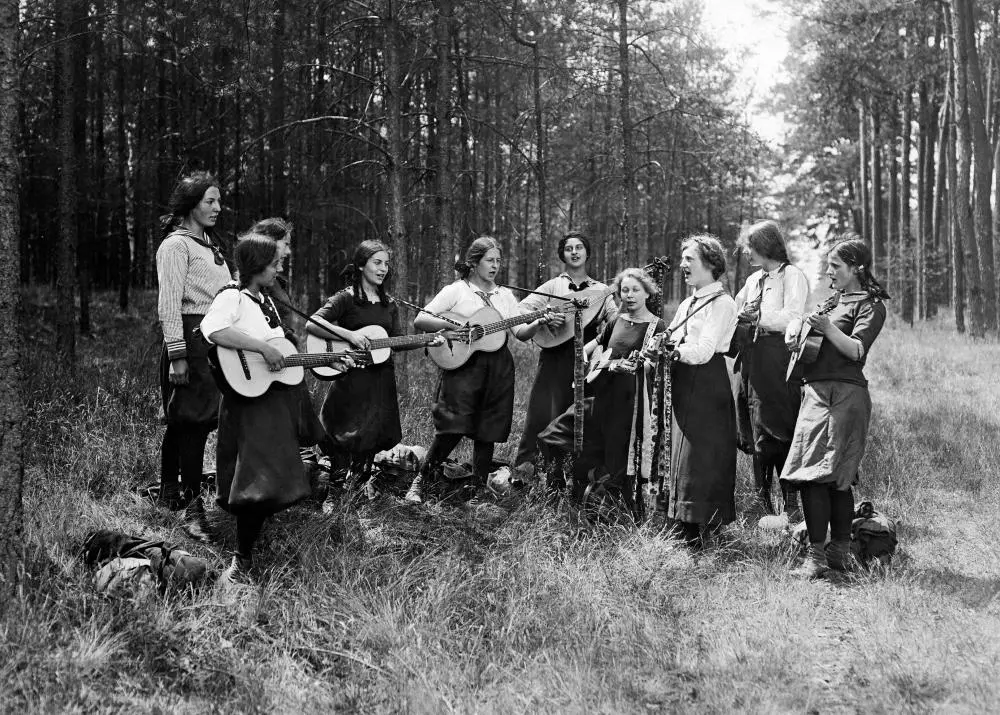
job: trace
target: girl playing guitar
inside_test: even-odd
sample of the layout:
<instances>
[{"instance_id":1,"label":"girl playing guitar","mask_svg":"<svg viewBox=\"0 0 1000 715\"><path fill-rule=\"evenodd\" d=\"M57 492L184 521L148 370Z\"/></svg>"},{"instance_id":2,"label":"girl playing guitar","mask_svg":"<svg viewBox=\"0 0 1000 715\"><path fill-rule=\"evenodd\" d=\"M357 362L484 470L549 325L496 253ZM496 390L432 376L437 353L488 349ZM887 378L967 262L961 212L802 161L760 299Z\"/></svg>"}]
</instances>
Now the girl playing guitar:
<instances>
[{"instance_id":1,"label":"girl playing guitar","mask_svg":"<svg viewBox=\"0 0 1000 715\"><path fill-rule=\"evenodd\" d=\"M842 571L849 563L851 530L854 512L852 486L858 482L858 468L864 454L871 412L871 402L863 369L867 356L885 321L887 293L871 273L872 254L865 242L853 235L833 246L828 253L826 274L840 297L839 303L826 314L812 313L805 319L823 338L816 360L803 366L802 399L791 447L781 477L799 488L810 543L804 563L791 573L802 578L817 578L829 568ZM786 339L790 345L797 337L800 328L796 321L787 328ZM829 530L830 543L823 547Z\"/></svg>"},{"instance_id":2,"label":"girl playing guitar","mask_svg":"<svg viewBox=\"0 0 1000 715\"><path fill-rule=\"evenodd\" d=\"M511 430L514 398L514 363L507 344L494 352L476 351L460 367L441 371L433 413L436 434L420 473L414 480L406 496L408 502L421 503L425 489L436 480L438 465L448 457L464 435L474 441L473 463L474 479L478 486L484 485L491 466L495 442L505 442ZM480 337L475 326L458 327L434 315L449 312L456 316L469 317L486 307L492 308L503 318L516 317L519 312L517 302L509 289L498 287L495 282L501 260L500 246L493 237L483 236L474 240L466 251L465 258L454 266L460 279L442 288L414 321L415 329L430 332L448 328L450 340L458 342L472 342ZM528 327L550 321L549 313L530 323L512 328L515 337Z\"/></svg>"},{"instance_id":3,"label":"girl playing guitar","mask_svg":"<svg viewBox=\"0 0 1000 715\"><path fill-rule=\"evenodd\" d=\"M300 459L298 427L300 403L295 391L275 385L261 396L250 398L231 392L223 393L219 413L216 459L219 507L236 515L238 548L229 575L247 575L252 565L252 550L267 516L283 509L310 494L310 484ZM274 304L262 291L272 285L279 270L280 256L275 240L264 236L252 234L241 239L235 248L235 260L240 278L239 286L220 290L200 324L202 333L210 343L223 347L260 353L273 372L284 367L284 355L266 340L285 337L285 333ZM341 364L344 369L354 366L349 357Z\"/></svg>"},{"instance_id":4,"label":"girl playing guitar","mask_svg":"<svg viewBox=\"0 0 1000 715\"><path fill-rule=\"evenodd\" d=\"M394 365L391 357L384 362L349 372L332 381L321 410L321 419L333 451L347 457L352 478L370 479L373 459L376 452L392 448L401 441L401 430ZM306 330L313 335L344 340L358 350L369 350L371 340L359 331L362 327L377 325L389 336L401 336L398 304L388 296L387 287L391 279L389 247L377 240L365 240L357 247L351 264L345 270L350 282L348 287L332 296L313 316L313 320L329 326L328 331L313 322L307 323ZM323 511L329 511L334 503L328 495Z\"/></svg>"}]
</instances>

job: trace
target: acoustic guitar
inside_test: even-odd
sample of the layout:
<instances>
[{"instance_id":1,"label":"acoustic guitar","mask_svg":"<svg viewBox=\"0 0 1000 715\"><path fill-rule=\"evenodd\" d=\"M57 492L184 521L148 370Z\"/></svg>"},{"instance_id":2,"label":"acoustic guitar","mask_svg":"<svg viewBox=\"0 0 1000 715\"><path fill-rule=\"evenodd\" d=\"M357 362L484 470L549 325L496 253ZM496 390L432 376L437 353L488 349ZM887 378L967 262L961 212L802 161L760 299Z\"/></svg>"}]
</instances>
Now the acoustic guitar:
<instances>
[{"instance_id":1,"label":"acoustic guitar","mask_svg":"<svg viewBox=\"0 0 1000 715\"><path fill-rule=\"evenodd\" d=\"M304 377L304 369L328 365L347 356L363 362L366 353L353 354L349 352L327 353L297 353L295 346L284 337L275 337L266 341L285 355L284 369L272 372L261 354L254 351L215 346L214 351L218 372L232 391L246 397L257 397L264 394L276 381L290 386L300 384Z\"/></svg>"},{"instance_id":2,"label":"acoustic guitar","mask_svg":"<svg viewBox=\"0 0 1000 715\"><path fill-rule=\"evenodd\" d=\"M377 324L362 327L355 331L369 338L370 344L368 350L358 350L346 341L339 338L324 338L307 333L306 352L310 354L352 354L356 361L361 355L361 361L367 364L381 364L388 360L393 349L399 349L426 346L437 337L437 333L428 333L389 337L385 329ZM311 368L313 375L322 380L330 380L345 372L328 364L323 366Z\"/></svg>"},{"instance_id":3,"label":"acoustic guitar","mask_svg":"<svg viewBox=\"0 0 1000 715\"><path fill-rule=\"evenodd\" d=\"M428 347L428 353L433 361L443 369L452 370L464 365L475 352L494 352L502 348L506 343L506 330L515 326L532 322L548 312L570 313L577 309L571 301L565 304L504 319L493 307L484 307L468 318L449 312L442 313L439 317L474 327L474 338L470 341L460 341L455 339L453 331L445 331L443 335L446 341L443 345Z\"/></svg>"},{"instance_id":4,"label":"acoustic guitar","mask_svg":"<svg viewBox=\"0 0 1000 715\"><path fill-rule=\"evenodd\" d=\"M557 304L549 303L550 308L558 309L568 302L574 303L575 307L567 312L582 310L583 326L589 325L599 314L607 297L613 295L616 290L612 287L587 289L564 296L565 301L561 301ZM573 337L575 333L573 321L566 321L561 326L542 325L531 339L541 348L546 349L554 347L567 341ZM670 270L671 264L670 258L666 256L654 258L651 263L643 266L643 271L657 270L664 274Z\"/></svg>"},{"instance_id":5,"label":"acoustic guitar","mask_svg":"<svg viewBox=\"0 0 1000 715\"><path fill-rule=\"evenodd\" d=\"M804 317L799 329L795 347L791 349L791 356L786 373L786 381L790 381L797 372L801 370L800 365L815 363L823 341L823 335L815 331ZM840 292L835 292L830 296L810 315L824 315L833 310L839 304Z\"/></svg>"}]
</instances>

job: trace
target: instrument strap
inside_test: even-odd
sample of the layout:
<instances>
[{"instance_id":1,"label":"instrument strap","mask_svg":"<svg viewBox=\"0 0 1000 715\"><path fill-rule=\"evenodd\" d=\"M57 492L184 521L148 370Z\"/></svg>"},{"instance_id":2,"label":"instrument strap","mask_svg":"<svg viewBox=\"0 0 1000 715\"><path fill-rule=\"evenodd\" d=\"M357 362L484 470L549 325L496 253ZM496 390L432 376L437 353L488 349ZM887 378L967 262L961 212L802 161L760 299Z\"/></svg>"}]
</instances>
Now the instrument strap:
<instances>
[{"instance_id":1,"label":"instrument strap","mask_svg":"<svg viewBox=\"0 0 1000 715\"><path fill-rule=\"evenodd\" d=\"M463 327L463 324L459 322L439 314L416 305L398 297L393 297L393 300L405 306L412 308L418 312L422 312L437 318L457 327Z\"/></svg>"},{"instance_id":2,"label":"instrument strap","mask_svg":"<svg viewBox=\"0 0 1000 715\"><path fill-rule=\"evenodd\" d=\"M284 307L300 317L324 330L324 331L329 332L330 330L329 326L321 323L302 311L301 311L289 303L272 295L268 294L272 301Z\"/></svg>"},{"instance_id":3,"label":"instrument strap","mask_svg":"<svg viewBox=\"0 0 1000 715\"><path fill-rule=\"evenodd\" d=\"M574 454L577 459L583 450L584 427L584 388L585 376L584 353L584 332L582 311L575 311L573 316L574 322L574 445Z\"/></svg>"},{"instance_id":4,"label":"instrument strap","mask_svg":"<svg viewBox=\"0 0 1000 715\"><path fill-rule=\"evenodd\" d=\"M501 284L497 284L498 286L531 294L533 294L564 301L572 301L574 298L567 296L560 296L536 290L532 290L512 285Z\"/></svg>"}]
</instances>

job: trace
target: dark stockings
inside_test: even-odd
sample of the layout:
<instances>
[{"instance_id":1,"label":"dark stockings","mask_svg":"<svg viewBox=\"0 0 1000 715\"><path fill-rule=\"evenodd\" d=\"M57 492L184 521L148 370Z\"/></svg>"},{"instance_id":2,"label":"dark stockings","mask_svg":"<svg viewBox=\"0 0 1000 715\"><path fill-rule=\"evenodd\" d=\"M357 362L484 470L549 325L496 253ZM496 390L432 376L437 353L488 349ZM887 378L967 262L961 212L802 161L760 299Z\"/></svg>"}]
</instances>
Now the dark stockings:
<instances>
[{"instance_id":1,"label":"dark stockings","mask_svg":"<svg viewBox=\"0 0 1000 715\"><path fill-rule=\"evenodd\" d=\"M202 479L204 450L210 430L200 426L181 424L168 424L164 434L161 450L161 490L169 494L178 492L178 475L185 494L192 498L200 492Z\"/></svg>"},{"instance_id":2,"label":"dark stockings","mask_svg":"<svg viewBox=\"0 0 1000 715\"><path fill-rule=\"evenodd\" d=\"M805 484L800 489L803 511L811 543L824 543L829 528L831 542L850 540L854 515L854 502L852 489L838 490L833 484Z\"/></svg>"},{"instance_id":3,"label":"dark stockings","mask_svg":"<svg viewBox=\"0 0 1000 715\"><path fill-rule=\"evenodd\" d=\"M461 440L463 435L457 434L437 434L428 452L426 463L429 469L443 462L452 452ZM475 440L474 444L472 465L474 473L477 479L485 479L489 473L492 462L495 446L493 442Z\"/></svg>"},{"instance_id":4,"label":"dark stockings","mask_svg":"<svg viewBox=\"0 0 1000 715\"><path fill-rule=\"evenodd\" d=\"M253 548L262 530L266 515L260 512L253 511L245 513L238 514L236 518L237 536L237 556L242 559L248 560L252 558Z\"/></svg>"}]
</instances>

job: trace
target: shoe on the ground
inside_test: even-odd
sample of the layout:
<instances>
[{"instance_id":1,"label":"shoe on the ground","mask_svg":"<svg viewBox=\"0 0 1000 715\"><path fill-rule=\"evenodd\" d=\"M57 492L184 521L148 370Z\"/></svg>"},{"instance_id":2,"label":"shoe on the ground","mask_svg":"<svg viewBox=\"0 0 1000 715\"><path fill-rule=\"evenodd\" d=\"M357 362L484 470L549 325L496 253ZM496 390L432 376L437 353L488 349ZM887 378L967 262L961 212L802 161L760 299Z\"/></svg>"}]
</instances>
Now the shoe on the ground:
<instances>
[{"instance_id":1,"label":"shoe on the ground","mask_svg":"<svg viewBox=\"0 0 1000 715\"><path fill-rule=\"evenodd\" d=\"M330 515L337 509L338 499L333 496L332 490L328 490L326 496L321 505L321 510L324 515Z\"/></svg>"},{"instance_id":2,"label":"shoe on the ground","mask_svg":"<svg viewBox=\"0 0 1000 715\"><path fill-rule=\"evenodd\" d=\"M424 476L422 472L414 478L404 498L406 502L413 504L419 504L423 502L424 483Z\"/></svg>"},{"instance_id":3,"label":"shoe on the ground","mask_svg":"<svg viewBox=\"0 0 1000 715\"><path fill-rule=\"evenodd\" d=\"M219 581L224 584L250 585L253 581L250 573L253 565L252 557L246 557L236 554L233 558L230 566L225 569L219 577Z\"/></svg>"},{"instance_id":4,"label":"shoe on the ground","mask_svg":"<svg viewBox=\"0 0 1000 715\"><path fill-rule=\"evenodd\" d=\"M763 516L758 520L758 530L769 532L781 532L789 529L789 518L787 514L783 513L779 514L771 514Z\"/></svg>"},{"instance_id":5,"label":"shoe on the ground","mask_svg":"<svg viewBox=\"0 0 1000 715\"><path fill-rule=\"evenodd\" d=\"M822 544L817 544L809 543L804 561L800 566L790 571L790 575L796 578L812 580L822 577L828 569L826 555Z\"/></svg>"},{"instance_id":6,"label":"shoe on the ground","mask_svg":"<svg viewBox=\"0 0 1000 715\"><path fill-rule=\"evenodd\" d=\"M850 540L830 541L825 548L825 554L829 568L838 571L845 571L849 569L852 563L853 559Z\"/></svg>"},{"instance_id":7,"label":"shoe on the ground","mask_svg":"<svg viewBox=\"0 0 1000 715\"><path fill-rule=\"evenodd\" d=\"M156 492L155 502L156 506L172 511L178 511L185 508L189 502L181 492L179 482L175 481L174 482L165 484L161 483L156 487ZM152 485L148 491L152 492Z\"/></svg>"},{"instance_id":8,"label":"shoe on the ground","mask_svg":"<svg viewBox=\"0 0 1000 715\"><path fill-rule=\"evenodd\" d=\"M202 497L198 496L185 507L184 515L185 519L184 530L186 534L195 540L204 543L209 543L213 541L214 536L213 531L208 522L204 507Z\"/></svg>"}]
</instances>

